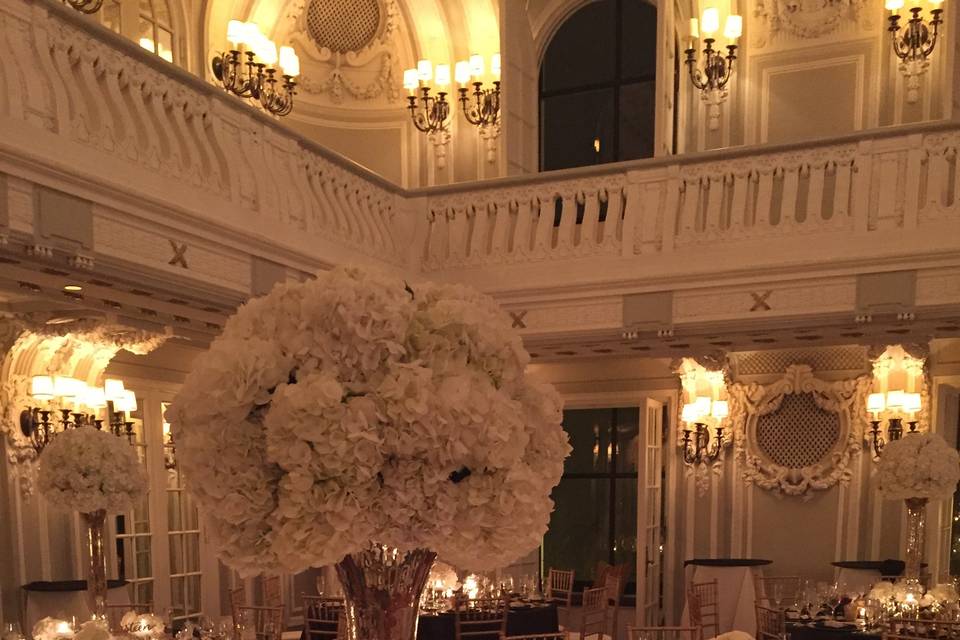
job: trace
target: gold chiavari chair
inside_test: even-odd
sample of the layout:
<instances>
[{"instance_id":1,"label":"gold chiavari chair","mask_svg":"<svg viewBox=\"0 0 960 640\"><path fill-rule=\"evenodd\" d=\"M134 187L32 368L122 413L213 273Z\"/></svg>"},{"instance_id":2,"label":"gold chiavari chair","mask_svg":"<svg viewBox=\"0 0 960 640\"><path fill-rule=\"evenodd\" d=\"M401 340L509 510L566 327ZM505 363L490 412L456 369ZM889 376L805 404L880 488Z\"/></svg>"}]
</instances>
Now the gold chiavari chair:
<instances>
[{"instance_id":1,"label":"gold chiavari chair","mask_svg":"<svg viewBox=\"0 0 960 640\"><path fill-rule=\"evenodd\" d=\"M761 599L765 599L770 607L776 608L798 607L800 596L801 580L800 576L771 576L758 579L760 589ZM775 597L779 595L779 603Z\"/></svg>"},{"instance_id":2,"label":"gold chiavari chair","mask_svg":"<svg viewBox=\"0 0 960 640\"><path fill-rule=\"evenodd\" d=\"M611 620L611 626L610 637L615 638L617 633L620 604L620 598L622 586L622 581L614 568L607 572L603 587L607 600L608 614Z\"/></svg>"},{"instance_id":3,"label":"gold chiavari chair","mask_svg":"<svg viewBox=\"0 0 960 640\"><path fill-rule=\"evenodd\" d=\"M643 627L627 626L628 640L701 640L701 629L697 627L669 626L655 627Z\"/></svg>"},{"instance_id":4,"label":"gold chiavari chair","mask_svg":"<svg viewBox=\"0 0 960 640\"><path fill-rule=\"evenodd\" d=\"M882 631L882 640L960 640L960 622L918 619L895 619L887 622Z\"/></svg>"},{"instance_id":5,"label":"gold chiavari chair","mask_svg":"<svg viewBox=\"0 0 960 640\"><path fill-rule=\"evenodd\" d=\"M690 584L687 591L687 600L690 624L701 629L701 634L705 637L711 638L719 635L719 608L718 581L714 579L706 582ZM709 634L708 629L713 632Z\"/></svg>"},{"instance_id":6,"label":"gold chiavari chair","mask_svg":"<svg viewBox=\"0 0 960 640\"><path fill-rule=\"evenodd\" d=\"M594 575L594 580L591 586L595 588L604 586L607 574L614 567L605 561L598 561L595 566Z\"/></svg>"},{"instance_id":7,"label":"gold chiavari chair","mask_svg":"<svg viewBox=\"0 0 960 640\"><path fill-rule=\"evenodd\" d=\"M262 579L263 595L263 605L269 607L283 607L281 581L280 576L269 576Z\"/></svg>"},{"instance_id":8,"label":"gold chiavari chair","mask_svg":"<svg viewBox=\"0 0 960 640\"><path fill-rule=\"evenodd\" d=\"M109 630L115 632L120 631L120 623L124 615L129 611L133 611L139 614L146 614L151 612L151 605L144 603L130 603L128 604L105 604L105 612Z\"/></svg>"},{"instance_id":9,"label":"gold chiavari chair","mask_svg":"<svg viewBox=\"0 0 960 640\"><path fill-rule=\"evenodd\" d=\"M783 610L769 608L756 603L757 636L757 640L781 640L785 633L785 615Z\"/></svg>"},{"instance_id":10,"label":"gold chiavari chair","mask_svg":"<svg viewBox=\"0 0 960 640\"><path fill-rule=\"evenodd\" d=\"M607 591L604 587L586 589L583 593L583 606L579 609L580 615L576 631L568 632L568 640L585 640L589 637L595 637L599 640L604 640L610 637L606 634L608 626L608 602Z\"/></svg>"},{"instance_id":11,"label":"gold chiavari chair","mask_svg":"<svg viewBox=\"0 0 960 640\"><path fill-rule=\"evenodd\" d=\"M455 612L455 640L503 640L506 636L507 615L509 610L509 597L501 598L482 598L474 600L469 600L465 598L457 598Z\"/></svg>"},{"instance_id":12,"label":"gold chiavari chair","mask_svg":"<svg viewBox=\"0 0 960 640\"><path fill-rule=\"evenodd\" d=\"M283 628L283 607L244 606L239 608L238 615L240 625L253 627L256 640L280 640Z\"/></svg>"},{"instance_id":13,"label":"gold chiavari chair","mask_svg":"<svg viewBox=\"0 0 960 640\"><path fill-rule=\"evenodd\" d=\"M345 606L344 599L319 596L302 595L305 640L334 640L339 637Z\"/></svg>"},{"instance_id":14,"label":"gold chiavari chair","mask_svg":"<svg viewBox=\"0 0 960 640\"><path fill-rule=\"evenodd\" d=\"M555 569L551 568L548 573L547 586L545 596L547 600L567 609L571 606L575 574L573 570L568 571Z\"/></svg>"}]
</instances>

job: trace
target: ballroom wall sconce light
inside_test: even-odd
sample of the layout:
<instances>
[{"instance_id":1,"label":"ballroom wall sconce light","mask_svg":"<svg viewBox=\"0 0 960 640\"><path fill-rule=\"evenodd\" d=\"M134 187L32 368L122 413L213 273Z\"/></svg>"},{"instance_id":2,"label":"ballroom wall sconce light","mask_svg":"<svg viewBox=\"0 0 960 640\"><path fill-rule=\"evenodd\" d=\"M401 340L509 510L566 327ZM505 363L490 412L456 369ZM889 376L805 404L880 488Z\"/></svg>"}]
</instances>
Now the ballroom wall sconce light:
<instances>
[{"instance_id":1,"label":"ballroom wall sconce light","mask_svg":"<svg viewBox=\"0 0 960 640\"><path fill-rule=\"evenodd\" d=\"M719 129L720 115L720 107L727 98L728 94L727 87L733 74L737 48L736 41L742 34L742 16L733 14L727 16L722 35L727 41L725 57L719 48L713 48L717 43L716 35L720 29L720 13L717 7L709 7L703 11L701 19L691 18L689 30L690 41L689 46L685 51L686 56L685 61L692 84L700 91L701 99L707 106L708 114L708 129L713 130ZM703 34L702 67L698 61L695 43Z\"/></svg>"},{"instance_id":2,"label":"ballroom wall sconce light","mask_svg":"<svg viewBox=\"0 0 960 640\"><path fill-rule=\"evenodd\" d=\"M37 375L32 377L30 383L30 396L36 404L23 410L20 415L20 431L28 438L37 454L41 453L57 434L71 428L86 426L103 429L105 419L111 432L119 437L124 435L132 444L134 440L133 422L129 420L129 413L137 410L137 401L133 391L124 389L122 380L106 379L103 387L90 387L82 381L68 376ZM106 410L106 418L99 417L102 410ZM56 400L56 410L49 405ZM59 411L59 417L53 417Z\"/></svg>"},{"instance_id":3,"label":"ballroom wall sconce light","mask_svg":"<svg viewBox=\"0 0 960 640\"><path fill-rule=\"evenodd\" d=\"M713 400L709 397L700 396L690 403L684 404L681 414L681 419L686 425L683 431L682 451L684 462L693 465L715 461L722 452L724 444L724 436L723 421L729 414L728 402L721 400Z\"/></svg>"},{"instance_id":4,"label":"ballroom wall sconce light","mask_svg":"<svg viewBox=\"0 0 960 640\"><path fill-rule=\"evenodd\" d=\"M478 128L480 137L487 142L487 161L493 163L496 159L496 141L500 133L500 105L501 91L500 82L501 60L499 52L490 57L489 76L493 78L489 87L484 83L487 76L485 60L480 54L472 54L468 60L462 60L455 63L452 78L450 64L435 64L427 59L419 60L416 67L404 70L404 88L408 90L407 106L412 122L416 129L426 134L434 145L438 168L446 167L446 146L450 140L450 117L452 105L448 98L451 80L458 84L458 101L466 121Z\"/></svg>"},{"instance_id":5,"label":"ballroom wall sconce light","mask_svg":"<svg viewBox=\"0 0 960 640\"><path fill-rule=\"evenodd\" d=\"M887 346L873 362L874 391L867 396L865 409L870 427L864 435L873 452L873 459L879 459L886 444L904 436L925 431L925 423L921 422L925 407L922 393L925 383L924 370L925 356L909 354L901 345ZM881 425L885 419L887 424L885 433Z\"/></svg>"},{"instance_id":6,"label":"ballroom wall sconce light","mask_svg":"<svg viewBox=\"0 0 960 640\"><path fill-rule=\"evenodd\" d=\"M929 66L929 60L937 43L943 11L941 6L943 0L929 0L933 7L930 11L929 22L922 17L923 10L919 3L909 9L911 15L901 32L900 11L904 6L904 0L887 0L884 7L891 12L888 30L891 34L893 51L900 61L899 67L906 80L907 103L915 103L919 98L920 78Z\"/></svg>"},{"instance_id":7,"label":"ballroom wall sconce light","mask_svg":"<svg viewBox=\"0 0 960 640\"><path fill-rule=\"evenodd\" d=\"M227 38L231 44L230 49L215 56L211 63L214 76L225 90L239 97L252 99L260 104L267 112L279 116L288 115L293 109L297 83L296 78L300 73L300 61L292 47L284 46L279 48L261 32L256 24L232 20L228 23Z\"/></svg>"}]
</instances>

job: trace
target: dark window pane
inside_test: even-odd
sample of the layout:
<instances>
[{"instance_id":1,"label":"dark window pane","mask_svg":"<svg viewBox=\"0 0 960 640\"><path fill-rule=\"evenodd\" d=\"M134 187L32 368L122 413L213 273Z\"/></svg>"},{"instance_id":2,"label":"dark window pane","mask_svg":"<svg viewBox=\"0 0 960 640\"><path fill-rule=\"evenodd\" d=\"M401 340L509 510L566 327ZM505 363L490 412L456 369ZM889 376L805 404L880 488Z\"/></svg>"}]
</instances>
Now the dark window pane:
<instances>
[{"instance_id":1,"label":"dark window pane","mask_svg":"<svg viewBox=\"0 0 960 640\"><path fill-rule=\"evenodd\" d=\"M552 494L555 504L548 531L544 539L544 568L575 569L577 580L592 580L596 563L609 560L607 544L609 528L609 515L607 507L609 500L609 478L590 479L567 478L561 481Z\"/></svg>"},{"instance_id":2,"label":"dark window pane","mask_svg":"<svg viewBox=\"0 0 960 640\"><path fill-rule=\"evenodd\" d=\"M572 15L559 29L551 40L544 57L541 73L541 91L547 92L611 81L615 78L615 53L616 3L612 0L604 0L589 4Z\"/></svg>"},{"instance_id":3,"label":"dark window pane","mask_svg":"<svg viewBox=\"0 0 960 640\"><path fill-rule=\"evenodd\" d=\"M615 528L613 540L613 547L615 564L622 564L635 565L636 558L637 506L637 478L620 478L615 481ZM635 582L635 575L631 573L626 578L626 582Z\"/></svg>"},{"instance_id":4,"label":"dark window pane","mask_svg":"<svg viewBox=\"0 0 960 640\"><path fill-rule=\"evenodd\" d=\"M656 72L657 16L656 8L643 0L624 0L622 7L622 17L620 22L621 34L621 78L625 80L641 78L653 78Z\"/></svg>"},{"instance_id":5,"label":"dark window pane","mask_svg":"<svg viewBox=\"0 0 960 640\"><path fill-rule=\"evenodd\" d=\"M609 462L611 450L610 441L611 411L607 409L587 409L583 410L564 410L563 421L564 430L568 433L573 451L565 462L565 473L609 473L610 469Z\"/></svg>"},{"instance_id":6,"label":"dark window pane","mask_svg":"<svg viewBox=\"0 0 960 640\"><path fill-rule=\"evenodd\" d=\"M656 91L654 81L639 83L621 86L620 91L620 125L619 129L620 145L620 160L629 160L654 156L654 127Z\"/></svg>"},{"instance_id":7,"label":"dark window pane","mask_svg":"<svg viewBox=\"0 0 960 640\"><path fill-rule=\"evenodd\" d=\"M541 102L541 126L543 169L549 170L596 164L615 160L613 147L614 93L612 89L594 91L544 98ZM600 152L596 151L595 140L599 140Z\"/></svg>"},{"instance_id":8,"label":"dark window pane","mask_svg":"<svg viewBox=\"0 0 960 640\"><path fill-rule=\"evenodd\" d=\"M616 472L621 473L637 473L637 465L639 449L639 408L621 408L616 410L617 448L617 455Z\"/></svg>"}]
</instances>

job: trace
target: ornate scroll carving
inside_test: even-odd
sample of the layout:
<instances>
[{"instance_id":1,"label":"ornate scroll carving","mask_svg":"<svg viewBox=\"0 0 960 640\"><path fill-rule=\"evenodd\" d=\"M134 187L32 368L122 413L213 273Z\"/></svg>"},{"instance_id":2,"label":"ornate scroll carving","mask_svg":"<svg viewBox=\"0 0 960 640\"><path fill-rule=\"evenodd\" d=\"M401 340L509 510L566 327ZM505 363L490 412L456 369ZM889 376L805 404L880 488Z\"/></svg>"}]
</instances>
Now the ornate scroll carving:
<instances>
[{"instance_id":1,"label":"ornate scroll carving","mask_svg":"<svg viewBox=\"0 0 960 640\"><path fill-rule=\"evenodd\" d=\"M40 374L65 375L81 378L91 384L99 384L103 371L119 350L124 349L136 354L146 354L161 345L168 336L116 325L98 325L86 322L72 324L68 327L57 325L28 326L19 320L0 323L0 352L3 356L0 368L0 436L6 440L8 461L19 478L22 490L28 494L32 492L34 466L37 455L29 440L20 428L20 412L30 405L29 388L31 376Z\"/></svg>"},{"instance_id":2,"label":"ornate scroll carving","mask_svg":"<svg viewBox=\"0 0 960 640\"><path fill-rule=\"evenodd\" d=\"M845 20L855 22L863 18L865 4L863 0L756 0L754 11L755 17L765 24L765 28L758 29L753 41L754 46L762 47L766 45L768 36L775 36L781 33L786 33L802 39L814 39L830 34L837 30Z\"/></svg>"},{"instance_id":3,"label":"ornate scroll carving","mask_svg":"<svg viewBox=\"0 0 960 640\"><path fill-rule=\"evenodd\" d=\"M872 382L870 376L831 382L816 378L808 365L790 365L782 378L768 385L735 383L728 386L731 403L731 419L735 433L735 453L742 466L742 476L746 482L783 495L810 497L811 492L827 489L838 483L846 483L851 476L850 461L861 449L865 401ZM791 419L802 415L802 423Z\"/></svg>"}]
</instances>

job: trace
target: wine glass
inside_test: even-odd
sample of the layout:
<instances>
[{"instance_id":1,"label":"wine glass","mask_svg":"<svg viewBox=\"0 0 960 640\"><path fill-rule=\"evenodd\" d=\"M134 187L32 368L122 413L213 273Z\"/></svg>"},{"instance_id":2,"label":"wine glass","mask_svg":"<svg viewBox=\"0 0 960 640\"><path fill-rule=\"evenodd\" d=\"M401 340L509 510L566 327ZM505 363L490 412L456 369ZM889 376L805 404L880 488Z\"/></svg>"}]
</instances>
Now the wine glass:
<instances>
[{"instance_id":1,"label":"wine glass","mask_svg":"<svg viewBox=\"0 0 960 640\"><path fill-rule=\"evenodd\" d=\"M828 586L827 592L828 600L828 604L830 605L832 614L835 619L837 618L836 614L836 610L842 600L842 596L840 588L838 584L835 582Z\"/></svg>"},{"instance_id":2,"label":"wine glass","mask_svg":"<svg viewBox=\"0 0 960 640\"><path fill-rule=\"evenodd\" d=\"M25 640L18 623L14 622L4 623L3 633L0 637L0 640Z\"/></svg>"},{"instance_id":3,"label":"wine glass","mask_svg":"<svg viewBox=\"0 0 960 640\"><path fill-rule=\"evenodd\" d=\"M783 599L783 585L779 581L775 581L772 585L772 592L771 596L774 603L774 608L778 610L780 609L780 605Z\"/></svg>"}]
</instances>

